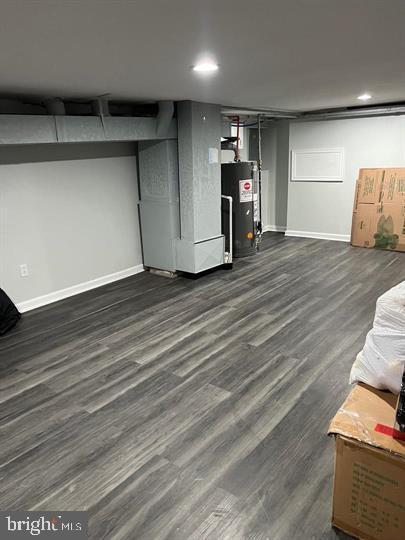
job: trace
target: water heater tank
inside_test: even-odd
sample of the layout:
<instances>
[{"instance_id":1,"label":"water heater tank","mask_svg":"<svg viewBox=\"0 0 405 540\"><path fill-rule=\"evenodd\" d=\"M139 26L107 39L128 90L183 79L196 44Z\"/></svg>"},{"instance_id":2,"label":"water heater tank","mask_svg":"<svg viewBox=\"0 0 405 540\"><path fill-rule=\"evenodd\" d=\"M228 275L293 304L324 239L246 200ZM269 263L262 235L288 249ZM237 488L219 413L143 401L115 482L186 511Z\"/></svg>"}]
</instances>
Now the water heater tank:
<instances>
[{"instance_id":1,"label":"water heater tank","mask_svg":"<svg viewBox=\"0 0 405 540\"><path fill-rule=\"evenodd\" d=\"M256 253L256 245L258 210L257 181L254 174L256 167L256 163L252 161L245 161L243 162L237 162L223 163L221 166L221 173L222 195L231 196L233 199L233 257L241 257L251 255ZM225 235L226 243L229 242L229 206L226 202L222 202L222 233ZM226 245L226 251L230 247Z\"/></svg>"}]
</instances>

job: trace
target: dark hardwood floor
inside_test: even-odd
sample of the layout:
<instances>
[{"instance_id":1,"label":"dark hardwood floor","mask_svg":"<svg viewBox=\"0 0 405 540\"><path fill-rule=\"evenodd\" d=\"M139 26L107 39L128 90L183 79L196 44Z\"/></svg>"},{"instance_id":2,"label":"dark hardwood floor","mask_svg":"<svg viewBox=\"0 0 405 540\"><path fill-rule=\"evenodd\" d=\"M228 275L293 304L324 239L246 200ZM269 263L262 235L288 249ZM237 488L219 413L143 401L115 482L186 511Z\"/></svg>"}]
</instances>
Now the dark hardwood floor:
<instances>
[{"instance_id":1,"label":"dark hardwood floor","mask_svg":"<svg viewBox=\"0 0 405 540\"><path fill-rule=\"evenodd\" d=\"M268 235L258 255L235 262L233 271L220 270L193 281L182 277L172 280L145 273L26 314L20 325L0 342L1 390L0 509L88 510L91 539L327 540L347 537L330 527L334 443L326 434L329 422L349 391L348 378L350 367L372 323L376 297L405 278L405 254L355 248L343 243Z\"/></svg>"}]
</instances>

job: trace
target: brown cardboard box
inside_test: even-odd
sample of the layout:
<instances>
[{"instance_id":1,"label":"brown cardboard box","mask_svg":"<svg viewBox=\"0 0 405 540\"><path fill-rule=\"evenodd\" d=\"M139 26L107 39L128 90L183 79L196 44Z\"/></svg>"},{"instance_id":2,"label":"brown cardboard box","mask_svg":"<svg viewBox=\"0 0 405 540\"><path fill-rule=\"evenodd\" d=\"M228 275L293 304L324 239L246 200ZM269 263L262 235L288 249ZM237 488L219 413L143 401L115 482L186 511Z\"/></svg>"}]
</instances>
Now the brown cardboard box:
<instances>
[{"instance_id":1,"label":"brown cardboard box","mask_svg":"<svg viewBox=\"0 0 405 540\"><path fill-rule=\"evenodd\" d=\"M362 247L374 247L375 242L374 235L374 231L376 230L377 218L377 207L373 204L359 204L355 212L353 213L351 241L352 245Z\"/></svg>"},{"instance_id":2,"label":"brown cardboard box","mask_svg":"<svg viewBox=\"0 0 405 540\"><path fill-rule=\"evenodd\" d=\"M330 424L329 434L335 435L336 447L332 524L353 536L365 540L405 540L405 441L394 439L389 433L394 425L397 397L391 393L378 391L360 383L353 390Z\"/></svg>"},{"instance_id":3,"label":"brown cardboard box","mask_svg":"<svg viewBox=\"0 0 405 540\"><path fill-rule=\"evenodd\" d=\"M351 244L355 246L384 249L399 251L405 251L405 168L388 168L386 169L360 169L359 178L357 182L353 212Z\"/></svg>"},{"instance_id":4,"label":"brown cardboard box","mask_svg":"<svg viewBox=\"0 0 405 540\"><path fill-rule=\"evenodd\" d=\"M405 168L401 168L397 169L392 168L390 169L385 169L382 184L380 200L387 202L405 202Z\"/></svg>"},{"instance_id":5,"label":"brown cardboard box","mask_svg":"<svg viewBox=\"0 0 405 540\"><path fill-rule=\"evenodd\" d=\"M377 206L377 221L372 224L372 231L374 238L374 247L385 249L392 249L400 251L405 251L405 200L401 203L400 201L387 203L383 202Z\"/></svg>"},{"instance_id":6,"label":"brown cardboard box","mask_svg":"<svg viewBox=\"0 0 405 540\"><path fill-rule=\"evenodd\" d=\"M373 203L378 203L380 194L381 191L384 173L384 169L376 169L360 169L359 174L358 187L357 202L358 204Z\"/></svg>"}]
</instances>

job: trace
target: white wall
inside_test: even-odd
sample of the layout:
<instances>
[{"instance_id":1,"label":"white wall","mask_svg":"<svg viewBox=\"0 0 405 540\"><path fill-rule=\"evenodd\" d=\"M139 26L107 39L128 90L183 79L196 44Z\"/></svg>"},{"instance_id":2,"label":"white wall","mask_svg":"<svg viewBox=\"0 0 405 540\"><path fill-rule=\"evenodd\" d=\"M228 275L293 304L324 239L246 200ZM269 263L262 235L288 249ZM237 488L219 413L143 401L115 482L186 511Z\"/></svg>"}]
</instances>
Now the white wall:
<instances>
[{"instance_id":1,"label":"white wall","mask_svg":"<svg viewBox=\"0 0 405 540\"><path fill-rule=\"evenodd\" d=\"M58 291L102 278L114 274L110 279L132 273L142 265L142 259L137 205L138 199L137 173L135 152L137 147L132 144L102 144L59 145L42 145L2 148L0 152L0 207L1 225L0 248L0 284L15 302L26 308L50 301ZM20 277L19 264L28 264L30 275L24 279ZM27 302L45 295L42 301Z\"/></svg>"},{"instance_id":2,"label":"white wall","mask_svg":"<svg viewBox=\"0 0 405 540\"><path fill-rule=\"evenodd\" d=\"M240 128L243 133L243 147L239 149L240 159L241 161L245 161L249 160L249 138L250 130L246 128ZM221 150L221 163L232 162L234 161L235 154L233 150ZM222 136L230 136L231 131L230 128L230 124L227 122L222 122Z\"/></svg>"},{"instance_id":3,"label":"white wall","mask_svg":"<svg viewBox=\"0 0 405 540\"><path fill-rule=\"evenodd\" d=\"M290 150L305 149L343 147L345 151L345 168L343 183L305 182L289 182L288 191L288 213L287 234L294 234L344 240L350 240L352 211L355 186L359 168L405 166L405 116L392 116L386 117L310 122L290 122Z\"/></svg>"}]
</instances>

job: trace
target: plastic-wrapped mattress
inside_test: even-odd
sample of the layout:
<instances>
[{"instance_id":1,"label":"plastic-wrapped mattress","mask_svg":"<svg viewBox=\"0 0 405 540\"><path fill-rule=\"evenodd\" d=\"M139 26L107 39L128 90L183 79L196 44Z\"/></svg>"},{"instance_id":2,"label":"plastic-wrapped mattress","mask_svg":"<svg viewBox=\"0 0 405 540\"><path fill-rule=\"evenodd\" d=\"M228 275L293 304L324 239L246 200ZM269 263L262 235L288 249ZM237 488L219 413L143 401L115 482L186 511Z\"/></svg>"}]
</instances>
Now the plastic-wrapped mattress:
<instances>
[{"instance_id":1,"label":"plastic-wrapped mattress","mask_svg":"<svg viewBox=\"0 0 405 540\"><path fill-rule=\"evenodd\" d=\"M405 281L391 289L378 298L373 326L367 335L366 341L363 350L358 354L351 371L350 383L363 382L376 388L388 390L394 393L400 392L405 363Z\"/></svg>"}]
</instances>

